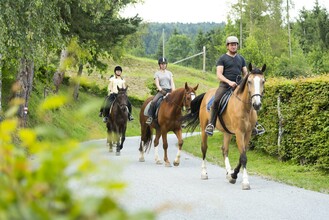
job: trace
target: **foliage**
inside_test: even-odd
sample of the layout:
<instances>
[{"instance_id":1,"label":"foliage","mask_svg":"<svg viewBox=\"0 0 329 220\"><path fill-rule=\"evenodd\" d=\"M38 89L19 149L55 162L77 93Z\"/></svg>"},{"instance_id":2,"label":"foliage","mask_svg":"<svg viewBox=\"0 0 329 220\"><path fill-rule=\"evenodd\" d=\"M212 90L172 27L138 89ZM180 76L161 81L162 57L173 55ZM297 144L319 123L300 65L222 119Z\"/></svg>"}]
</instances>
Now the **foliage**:
<instances>
[{"instance_id":1,"label":"foliage","mask_svg":"<svg viewBox=\"0 0 329 220\"><path fill-rule=\"evenodd\" d=\"M171 59L170 62L175 62L185 58L191 55L192 48L192 44L191 40L185 35L177 34L170 37L170 38L167 45L168 51L168 57L172 58Z\"/></svg>"},{"instance_id":2,"label":"foliage","mask_svg":"<svg viewBox=\"0 0 329 220\"><path fill-rule=\"evenodd\" d=\"M106 160L92 159L93 147L87 144L80 144L74 140L63 138L59 129L51 129L47 126L22 129L18 128L18 119L10 116L12 111L8 111L6 119L0 123L0 180L1 184L0 191L0 219L7 219L129 219L154 219L155 215L151 212L141 212L131 215L116 203L117 196L125 189L125 184L117 179L118 170ZM64 97L57 96L46 99L40 109L40 114L45 114L49 111L60 108L68 100ZM55 135L56 141L51 141Z\"/></svg>"},{"instance_id":3,"label":"foliage","mask_svg":"<svg viewBox=\"0 0 329 220\"><path fill-rule=\"evenodd\" d=\"M259 115L260 121L267 129L267 131L262 138L257 138L254 144L271 155L277 156L280 160L292 160L297 163L303 165L311 165L317 168L328 171L329 163L328 159L329 155L329 134L328 130L329 126L329 122L328 118L329 114L328 86L329 76L327 75L322 77L306 79L302 79L289 82L285 81L278 81L274 84L266 84L266 95L263 104L263 108ZM278 147L278 128L279 120L277 114L277 104L278 95L281 98L280 107L283 117L282 125L283 129L282 141Z\"/></svg>"}]
</instances>

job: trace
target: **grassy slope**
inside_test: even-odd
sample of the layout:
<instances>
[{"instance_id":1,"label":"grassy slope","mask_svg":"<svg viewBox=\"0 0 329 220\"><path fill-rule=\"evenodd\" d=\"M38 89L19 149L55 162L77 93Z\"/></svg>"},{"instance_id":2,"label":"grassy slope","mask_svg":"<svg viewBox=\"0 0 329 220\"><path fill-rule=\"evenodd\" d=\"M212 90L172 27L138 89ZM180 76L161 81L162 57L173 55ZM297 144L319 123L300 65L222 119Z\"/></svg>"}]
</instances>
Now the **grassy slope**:
<instances>
[{"instance_id":1,"label":"grassy slope","mask_svg":"<svg viewBox=\"0 0 329 220\"><path fill-rule=\"evenodd\" d=\"M43 115L37 115L30 114L31 124L36 124L40 125L45 124L56 129L61 128L61 133L56 136L74 138L82 141L92 139L105 138L106 134L105 125L98 116L99 107L104 98L91 96L84 93L80 93L78 102L69 101L64 107ZM303 167L281 162L257 151L257 145L256 150L248 151L248 169L251 174L257 174L267 178L312 190L329 193L329 189L328 174L324 174L307 167ZM89 80L94 81L101 87L107 86L107 78L112 74L112 70L115 65L121 65L123 69L123 74L129 87L129 95L138 99L143 100L150 95L146 85L153 82L153 75L157 68L157 62L153 60L128 56L119 62L109 61L110 71L106 75L102 77L98 74L93 74L86 76ZM169 64L167 68L173 72L175 79L176 87L182 87L186 81L193 86L199 83L198 95L212 87L217 87L218 83L214 73L204 73L200 70L191 69ZM207 161L223 166L223 160L221 154L220 147L222 142L220 133L216 133L213 138L209 138L209 147L207 157ZM185 140L183 149L197 156L201 157L200 144L200 136L196 136ZM140 127L138 118L139 112L139 106L135 105L133 108L134 121L128 124L127 136L135 136L140 135ZM230 149L230 157L233 168L238 159L238 153L234 142ZM43 98L36 95L33 99L32 105L36 112L38 103L42 102ZM72 95L72 89L63 87L61 91L64 94L69 94L68 97Z\"/></svg>"}]
</instances>

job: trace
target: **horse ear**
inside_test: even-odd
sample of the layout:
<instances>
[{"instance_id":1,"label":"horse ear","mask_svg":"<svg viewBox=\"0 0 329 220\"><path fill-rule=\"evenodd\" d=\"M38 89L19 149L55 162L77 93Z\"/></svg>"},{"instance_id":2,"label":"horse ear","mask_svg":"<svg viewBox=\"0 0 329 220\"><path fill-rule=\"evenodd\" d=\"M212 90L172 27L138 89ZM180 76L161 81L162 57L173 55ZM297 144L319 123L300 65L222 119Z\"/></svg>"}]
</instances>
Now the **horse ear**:
<instances>
[{"instance_id":1,"label":"horse ear","mask_svg":"<svg viewBox=\"0 0 329 220\"><path fill-rule=\"evenodd\" d=\"M199 85L198 83L193 89L195 90L193 91L196 91Z\"/></svg>"},{"instance_id":2,"label":"horse ear","mask_svg":"<svg viewBox=\"0 0 329 220\"><path fill-rule=\"evenodd\" d=\"M127 91L129 86L127 85L125 89Z\"/></svg>"},{"instance_id":3,"label":"horse ear","mask_svg":"<svg viewBox=\"0 0 329 220\"><path fill-rule=\"evenodd\" d=\"M252 70L252 63L250 62L248 66L249 71L251 72Z\"/></svg>"},{"instance_id":4,"label":"horse ear","mask_svg":"<svg viewBox=\"0 0 329 220\"><path fill-rule=\"evenodd\" d=\"M117 86L117 90L120 91L120 89L118 85Z\"/></svg>"},{"instance_id":5,"label":"horse ear","mask_svg":"<svg viewBox=\"0 0 329 220\"><path fill-rule=\"evenodd\" d=\"M189 89L188 86L187 82L185 82L185 90L188 90Z\"/></svg>"},{"instance_id":6,"label":"horse ear","mask_svg":"<svg viewBox=\"0 0 329 220\"><path fill-rule=\"evenodd\" d=\"M266 64L264 64L261 70L263 73L265 72L266 68Z\"/></svg>"}]
</instances>

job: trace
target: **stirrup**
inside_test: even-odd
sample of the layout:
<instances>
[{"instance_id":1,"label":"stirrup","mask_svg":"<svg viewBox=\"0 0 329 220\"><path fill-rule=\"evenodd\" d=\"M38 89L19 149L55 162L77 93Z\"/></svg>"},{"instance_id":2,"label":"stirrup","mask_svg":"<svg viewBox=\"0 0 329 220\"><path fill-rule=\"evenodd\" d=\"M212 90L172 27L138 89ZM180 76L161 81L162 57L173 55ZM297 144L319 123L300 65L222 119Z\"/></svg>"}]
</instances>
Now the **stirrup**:
<instances>
[{"instance_id":1,"label":"stirrup","mask_svg":"<svg viewBox=\"0 0 329 220\"><path fill-rule=\"evenodd\" d=\"M150 125L152 123L153 119L152 117L149 117L146 122L146 124Z\"/></svg>"},{"instance_id":2,"label":"stirrup","mask_svg":"<svg viewBox=\"0 0 329 220\"><path fill-rule=\"evenodd\" d=\"M128 118L129 122L130 121L134 120L133 116L131 114Z\"/></svg>"},{"instance_id":3,"label":"stirrup","mask_svg":"<svg viewBox=\"0 0 329 220\"><path fill-rule=\"evenodd\" d=\"M104 124L105 123L108 121L108 117L104 117L103 120Z\"/></svg>"},{"instance_id":4,"label":"stirrup","mask_svg":"<svg viewBox=\"0 0 329 220\"><path fill-rule=\"evenodd\" d=\"M212 136L214 131L214 126L212 124L208 124L205 129L205 131L208 136Z\"/></svg>"},{"instance_id":5,"label":"stirrup","mask_svg":"<svg viewBox=\"0 0 329 220\"><path fill-rule=\"evenodd\" d=\"M261 135L265 133L265 130L263 126L259 124L256 124L256 125L252 132L252 135Z\"/></svg>"}]
</instances>

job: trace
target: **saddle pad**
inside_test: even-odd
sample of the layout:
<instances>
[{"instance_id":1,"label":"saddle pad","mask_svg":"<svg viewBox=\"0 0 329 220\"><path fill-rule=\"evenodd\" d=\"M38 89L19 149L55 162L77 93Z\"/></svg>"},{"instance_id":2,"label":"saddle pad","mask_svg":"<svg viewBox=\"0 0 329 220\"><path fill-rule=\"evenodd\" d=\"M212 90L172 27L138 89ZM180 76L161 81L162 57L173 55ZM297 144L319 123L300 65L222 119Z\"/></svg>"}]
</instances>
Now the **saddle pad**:
<instances>
[{"instance_id":1,"label":"saddle pad","mask_svg":"<svg viewBox=\"0 0 329 220\"><path fill-rule=\"evenodd\" d=\"M155 116L157 117L158 112L159 108L160 105L163 100L164 99L160 97L158 101L157 100L156 109ZM148 117L150 117L150 115L148 113L151 103L151 100L146 106L144 110L144 115Z\"/></svg>"},{"instance_id":2,"label":"saddle pad","mask_svg":"<svg viewBox=\"0 0 329 220\"><path fill-rule=\"evenodd\" d=\"M214 101L215 96L213 95L210 100L209 100L207 104L207 108L206 108L208 112L209 112Z\"/></svg>"},{"instance_id":3,"label":"saddle pad","mask_svg":"<svg viewBox=\"0 0 329 220\"><path fill-rule=\"evenodd\" d=\"M146 106L144 110L144 115L148 117L150 117L148 113L150 107L151 101L146 105Z\"/></svg>"},{"instance_id":4,"label":"saddle pad","mask_svg":"<svg viewBox=\"0 0 329 220\"><path fill-rule=\"evenodd\" d=\"M226 107L230 97L232 94L233 90L232 89L228 89L230 90L227 90L221 99L219 103L219 115L221 115L224 111ZM208 113L211 109L211 107L214 101L215 97L215 95L213 95L208 102L206 108L207 106L207 108Z\"/></svg>"}]
</instances>

